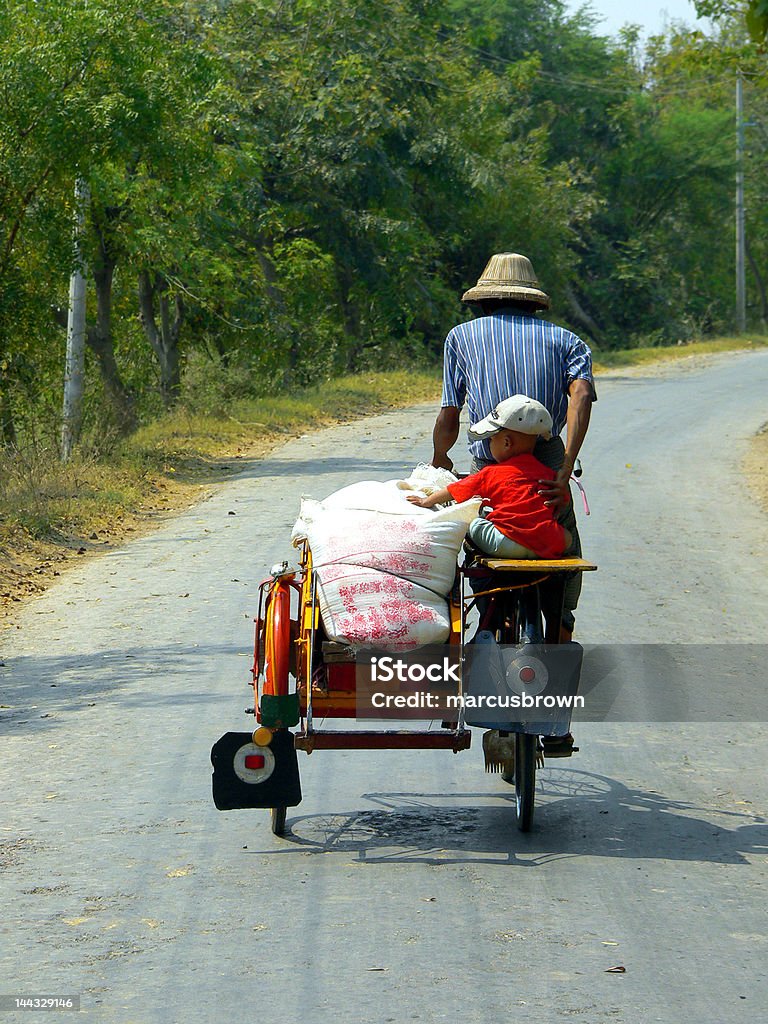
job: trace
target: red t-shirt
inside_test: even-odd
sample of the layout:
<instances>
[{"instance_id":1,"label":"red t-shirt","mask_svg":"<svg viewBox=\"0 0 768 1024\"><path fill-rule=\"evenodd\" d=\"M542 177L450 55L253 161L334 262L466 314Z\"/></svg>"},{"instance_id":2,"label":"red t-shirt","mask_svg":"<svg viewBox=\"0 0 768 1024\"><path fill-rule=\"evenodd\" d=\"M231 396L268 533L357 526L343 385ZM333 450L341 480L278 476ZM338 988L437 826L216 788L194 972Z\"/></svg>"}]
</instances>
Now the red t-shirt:
<instances>
[{"instance_id":1,"label":"red t-shirt","mask_svg":"<svg viewBox=\"0 0 768 1024\"><path fill-rule=\"evenodd\" d=\"M486 517L501 533L535 552L542 559L562 556L565 546L564 528L555 520L552 510L544 504L544 498L536 492L540 489L539 479L555 479L556 474L532 455L522 453L496 465L485 467L477 473L449 485L447 489L455 500L464 501L474 497L483 497L491 507Z\"/></svg>"}]
</instances>

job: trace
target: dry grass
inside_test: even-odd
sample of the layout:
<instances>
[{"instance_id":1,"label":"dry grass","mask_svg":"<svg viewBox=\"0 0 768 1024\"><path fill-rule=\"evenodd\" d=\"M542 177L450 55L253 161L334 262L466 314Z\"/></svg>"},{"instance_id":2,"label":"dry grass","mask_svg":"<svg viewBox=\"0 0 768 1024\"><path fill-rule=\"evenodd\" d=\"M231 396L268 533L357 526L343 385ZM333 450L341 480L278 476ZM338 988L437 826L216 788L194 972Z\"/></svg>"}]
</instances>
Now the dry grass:
<instances>
[{"instance_id":1,"label":"dry grass","mask_svg":"<svg viewBox=\"0 0 768 1024\"><path fill-rule=\"evenodd\" d=\"M160 519L199 500L208 488L237 470L239 458L262 456L294 434L425 401L438 403L440 388L439 371L379 373L343 378L297 394L234 403L225 417L202 416L181 408L142 429L106 457L77 456L68 466L62 466L55 450L40 447L21 453L0 456L0 616L7 615L24 597L43 589L67 562L101 550L151 528ZM725 338L667 349L649 348L595 354L595 368L599 372L733 350L764 347L768 340L757 336L743 339ZM768 512L768 432L756 438L746 466L748 475Z\"/></svg>"},{"instance_id":2,"label":"dry grass","mask_svg":"<svg viewBox=\"0 0 768 1024\"><path fill-rule=\"evenodd\" d=\"M99 551L152 528L159 519L199 500L207 488L237 471L239 458L261 456L297 433L424 401L438 402L440 386L438 374L400 372L343 378L298 394L236 403L225 418L202 416L181 408L142 429L104 458L77 455L66 467L61 464L56 450L40 446L0 456L0 615L7 614L25 597L42 590L68 561Z\"/></svg>"},{"instance_id":3,"label":"dry grass","mask_svg":"<svg viewBox=\"0 0 768 1024\"><path fill-rule=\"evenodd\" d=\"M768 346L768 338L757 334L734 337L726 337L668 347L644 347L606 352L593 351L595 371L599 373L616 369L671 361L698 355L706 355L738 350L760 349Z\"/></svg>"},{"instance_id":4,"label":"dry grass","mask_svg":"<svg viewBox=\"0 0 768 1024\"><path fill-rule=\"evenodd\" d=\"M131 440L127 449L150 458L160 453L172 458L214 458L242 448L269 442L271 446L293 434L425 401L437 401L440 389L439 373L432 374L421 372L379 373L344 377L294 395L282 395L234 403L226 417L203 416L181 408L139 431Z\"/></svg>"}]
</instances>

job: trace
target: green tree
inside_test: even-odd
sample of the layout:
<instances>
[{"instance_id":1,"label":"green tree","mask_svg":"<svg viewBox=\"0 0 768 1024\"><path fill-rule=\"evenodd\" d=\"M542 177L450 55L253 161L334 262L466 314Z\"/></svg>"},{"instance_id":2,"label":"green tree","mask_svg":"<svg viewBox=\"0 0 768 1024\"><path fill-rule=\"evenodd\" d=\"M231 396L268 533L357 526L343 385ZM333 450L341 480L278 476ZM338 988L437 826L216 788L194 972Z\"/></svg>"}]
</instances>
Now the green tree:
<instances>
[{"instance_id":1,"label":"green tree","mask_svg":"<svg viewBox=\"0 0 768 1024\"><path fill-rule=\"evenodd\" d=\"M46 218L46 205L57 200L64 184L74 179L68 173L82 142L76 129L69 130L69 111L76 106L84 74L93 63L102 37L98 25L91 24L92 32L81 33L81 5L52 2L41 5L9 0L0 14L0 76L4 84L0 97L0 441L11 445L16 442L14 396L24 367L29 361L26 302L30 299L23 272L25 231L42 231L45 227L60 228L60 222Z\"/></svg>"},{"instance_id":2,"label":"green tree","mask_svg":"<svg viewBox=\"0 0 768 1024\"><path fill-rule=\"evenodd\" d=\"M730 18L738 11L744 20L744 24L753 42L759 44L763 44L768 36L768 0L748 0L735 8L733 3L722 0L694 0L697 12L700 17Z\"/></svg>"}]
</instances>

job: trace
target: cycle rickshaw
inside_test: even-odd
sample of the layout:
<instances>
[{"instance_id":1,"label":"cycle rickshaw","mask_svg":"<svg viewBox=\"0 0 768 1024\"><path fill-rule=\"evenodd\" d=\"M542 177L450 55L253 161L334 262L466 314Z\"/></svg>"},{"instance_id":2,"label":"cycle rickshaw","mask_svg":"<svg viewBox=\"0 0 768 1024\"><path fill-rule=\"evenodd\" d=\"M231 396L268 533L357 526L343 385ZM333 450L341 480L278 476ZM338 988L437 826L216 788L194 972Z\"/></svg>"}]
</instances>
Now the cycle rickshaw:
<instances>
[{"instance_id":1,"label":"cycle rickshaw","mask_svg":"<svg viewBox=\"0 0 768 1024\"><path fill-rule=\"evenodd\" d=\"M544 717L539 713L512 722L484 721L466 713L460 703L458 713L444 717L436 728L378 728L326 728L327 721L358 719L361 664L351 649L327 638L321 619L311 551L305 541L301 546L299 567L279 563L260 587L252 673L254 706L246 710L257 717L253 733L228 732L213 746L213 796L219 810L253 807L270 809L272 830L277 836L285 832L287 808L298 805L302 798L296 752L338 749L440 749L458 752L470 748L473 724L495 728L494 742L484 745L487 770L499 772L515 786L517 825L524 832L532 827L537 769L547 752L541 736L568 733L570 714ZM481 649L483 639L493 655L499 649L512 651L502 668L502 675L513 676L518 693L540 686L548 655L578 649L578 667L581 649L578 644L559 645L564 588L569 574L595 570L597 566L581 558L508 560L474 556L459 566L449 601L451 632L447 642L459 663L459 690L467 684L469 656ZM481 603L481 617L471 642L468 638L468 614ZM571 657L571 689L578 685L578 669L574 675ZM426 714L430 726L436 721Z\"/></svg>"}]
</instances>

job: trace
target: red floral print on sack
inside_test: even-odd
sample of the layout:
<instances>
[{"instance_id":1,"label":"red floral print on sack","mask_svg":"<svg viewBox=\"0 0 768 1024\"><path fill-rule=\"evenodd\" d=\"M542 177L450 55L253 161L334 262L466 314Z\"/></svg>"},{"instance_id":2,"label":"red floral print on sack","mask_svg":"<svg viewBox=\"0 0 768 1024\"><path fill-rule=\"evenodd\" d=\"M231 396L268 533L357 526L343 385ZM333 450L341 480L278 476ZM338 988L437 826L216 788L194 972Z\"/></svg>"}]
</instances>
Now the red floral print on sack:
<instances>
[{"instance_id":1,"label":"red floral print on sack","mask_svg":"<svg viewBox=\"0 0 768 1024\"><path fill-rule=\"evenodd\" d=\"M360 557L360 564L367 564L374 557L385 571L390 558L403 558L405 553L419 555L423 558L434 558L431 541L420 528L418 521L412 518L399 516L385 516L364 513L360 515L354 529L341 536L336 535L335 527L329 527L329 535L325 538L323 564L344 560L348 562ZM353 539L358 536L364 537L364 547L359 547Z\"/></svg>"}]
</instances>

